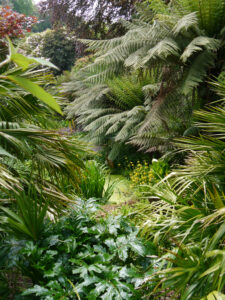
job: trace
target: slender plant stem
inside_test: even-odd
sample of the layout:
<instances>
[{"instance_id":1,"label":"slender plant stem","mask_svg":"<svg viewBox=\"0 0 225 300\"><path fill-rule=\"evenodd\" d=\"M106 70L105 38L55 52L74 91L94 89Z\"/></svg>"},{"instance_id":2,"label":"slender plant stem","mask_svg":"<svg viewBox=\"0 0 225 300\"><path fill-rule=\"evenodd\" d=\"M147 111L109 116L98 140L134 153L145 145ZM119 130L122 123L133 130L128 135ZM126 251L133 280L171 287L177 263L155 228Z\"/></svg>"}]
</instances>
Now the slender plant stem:
<instances>
[{"instance_id":1,"label":"slender plant stem","mask_svg":"<svg viewBox=\"0 0 225 300\"><path fill-rule=\"evenodd\" d=\"M0 63L0 68L9 63L10 61L10 57L6 57L8 58L6 59Z\"/></svg>"}]
</instances>

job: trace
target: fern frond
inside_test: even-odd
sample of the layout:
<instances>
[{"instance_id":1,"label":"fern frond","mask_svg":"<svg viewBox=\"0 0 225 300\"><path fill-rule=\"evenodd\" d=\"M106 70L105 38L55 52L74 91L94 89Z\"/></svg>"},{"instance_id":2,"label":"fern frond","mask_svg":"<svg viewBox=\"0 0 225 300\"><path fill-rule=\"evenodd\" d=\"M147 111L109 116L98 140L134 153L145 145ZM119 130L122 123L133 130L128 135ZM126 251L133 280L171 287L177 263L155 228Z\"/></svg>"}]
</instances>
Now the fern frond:
<instances>
[{"instance_id":1,"label":"fern frond","mask_svg":"<svg viewBox=\"0 0 225 300\"><path fill-rule=\"evenodd\" d=\"M186 47L183 53L180 58L184 63L195 53L203 50L204 49L211 51L216 51L221 45L221 44L220 40L202 36L199 36L192 40L190 44Z\"/></svg>"},{"instance_id":2,"label":"fern frond","mask_svg":"<svg viewBox=\"0 0 225 300\"><path fill-rule=\"evenodd\" d=\"M142 65L144 65L152 60L157 59L165 60L169 57L167 56L172 56L179 57L179 54L180 50L178 45L174 40L167 38L166 38L155 45L154 47L149 50L148 49L147 55L143 58L142 63Z\"/></svg>"},{"instance_id":3,"label":"fern frond","mask_svg":"<svg viewBox=\"0 0 225 300\"><path fill-rule=\"evenodd\" d=\"M195 12L189 14L184 16L180 19L178 21L172 30L173 30L174 35L176 36L181 33L186 33L189 29L193 28L197 29L198 27L198 20L197 13Z\"/></svg>"},{"instance_id":4,"label":"fern frond","mask_svg":"<svg viewBox=\"0 0 225 300\"><path fill-rule=\"evenodd\" d=\"M185 72L181 86L181 89L184 94L187 95L202 82L206 75L209 68L213 66L214 66L215 55L206 50L205 51L199 54L194 60L191 65Z\"/></svg>"}]
</instances>

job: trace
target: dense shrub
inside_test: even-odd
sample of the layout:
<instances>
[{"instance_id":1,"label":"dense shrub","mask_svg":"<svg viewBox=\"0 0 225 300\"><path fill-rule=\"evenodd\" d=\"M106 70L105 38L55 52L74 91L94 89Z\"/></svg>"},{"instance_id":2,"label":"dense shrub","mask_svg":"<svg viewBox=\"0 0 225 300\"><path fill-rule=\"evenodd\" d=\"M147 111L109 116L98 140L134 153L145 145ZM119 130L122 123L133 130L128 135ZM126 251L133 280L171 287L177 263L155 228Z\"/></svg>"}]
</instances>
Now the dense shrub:
<instances>
[{"instance_id":1,"label":"dense shrub","mask_svg":"<svg viewBox=\"0 0 225 300\"><path fill-rule=\"evenodd\" d=\"M73 65L75 61L76 55L76 48L75 50L76 41L73 33L69 32L64 28L56 28L58 29L51 30L49 29L41 33L36 33L27 38L26 42L23 46L25 53L37 57L41 57L48 58L54 64L59 68L59 71L54 71L55 74L59 74L66 70L70 70Z\"/></svg>"}]
</instances>

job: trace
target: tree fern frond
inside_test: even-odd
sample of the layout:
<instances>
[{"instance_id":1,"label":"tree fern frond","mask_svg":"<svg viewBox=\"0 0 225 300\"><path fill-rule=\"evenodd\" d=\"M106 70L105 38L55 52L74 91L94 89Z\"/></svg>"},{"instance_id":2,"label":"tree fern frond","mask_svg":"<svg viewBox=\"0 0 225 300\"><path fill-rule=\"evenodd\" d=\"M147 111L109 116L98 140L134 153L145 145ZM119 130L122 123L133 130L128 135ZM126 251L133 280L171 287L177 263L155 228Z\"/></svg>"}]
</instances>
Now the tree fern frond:
<instances>
[{"instance_id":1,"label":"tree fern frond","mask_svg":"<svg viewBox=\"0 0 225 300\"><path fill-rule=\"evenodd\" d=\"M132 53L125 59L124 64L125 67L134 67L132 68L137 69L141 67L142 66L142 62L143 58L146 54L146 53L149 49L149 45L145 46L140 48L136 51Z\"/></svg>"},{"instance_id":2,"label":"tree fern frond","mask_svg":"<svg viewBox=\"0 0 225 300\"><path fill-rule=\"evenodd\" d=\"M194 60L191 65L189 69L186 70L181 87L182 92L186 95L188 94L202 82L207 73L207 70L214 65L215 55L214 55L206 50L205 51L199 54Z\"/></svg>"},{"instance_id":3,"label":"tree fern frond","mask_svg":"<svg viewBox=\"0 0 225 300\"><path fill-rule=\"evenodd\" d=\"M147 6L142 5L143 13L139 12L139 18L132 22L125 22L127 32L121 37L106 41L85 41L92 51L96 52L97 57L95 62L85 67L75 74L71 82L67 85L66 89L74 100L66 110L69 117L79 116L79 120L96 140L102 141L107 139L113 142L124 143L131 139L132 144L138 145L142 150L157 149L166 149L172 138L183 134L189 124L195 100L194 90L199 87L207 75L215 71L214 64L216 55L220 56L224 49L219 33L225 25L225 21L220 17L224 15L225 0L182 0L170 1L166 4L164 0L149 0ZM143 81L146 73L154 75ZM222 64L219 60L217 66L219 71ZM138 78L142 81L139 86ZM128 81L124 76L128 75Z\"/></svg>"},{"instance_id":4,"label":"tree fern frond","mask_svg":"<svg viewBox=\"0 0 225 300\"><path fill-rule=\"evenodd\" d=\"M99 51L99 50L103 51L103 52L108 50L119 45L121 42L121 37L117 37L109 40L95 40L79 39L80 42L86 45L88 45L88 50L93 51Z\"/></svg>"},{"instance_id":5,"label":"tree fern frond","mask_svg":"<svg viewBox=\"0 0 225 300\"><path fill-rule=\"evenodd\" d=\"M221 44L220 40L215 39L207 37L201 36L199 36L192 40L190 44L186 47L183 53L180 58L184 63L195 53L204 50L202 49L206 49L210 51L216 51L221 45Z\"/></svg>"},{"instance_id":6,"label":"tree fern frond","mask_svg":"<svg viewBox=\"0 0 225 300\"><path fill-rule=\"evenodd\" d=\"M197 14L198 13L194 12L187 15L185 15L180 19L179 19L177 23L174 27L173 30L173 34L174 32L175 36L181 33L185 33L186 32L191 28L197 28L198 26L198 19Z\"/></svg>"},{"instance_id":7,"label":"tree fern frond","mask_svg":"<svg viewBox=\"0 0 225 300\"><path fill-rule=\"evenodd\" d=\"M220 32L221 28L224 27L225 23L224 17L225 11L225 1L223 0L203 0L205 1L198 0L194 1L188 0L180 1L181 3L185 9L191 12L196 12L198 17L199 23L199 27L204 30L206 31L209 36L212 36Z\"/></svg>"},{"instance_id":8,"label":"tree fern frond","mask_svg":"<svg viewBox=\"0 0 225 300\"><path fill-rule=\"evenodd\" d=\"M157 59L166 60L168 56L173 56L178 57L179 55L180 50L178 45L174 40L167 38L166 38L155 45L154 47L149 50L148 49L147 55L143 58L142 63L144 65L152 60Z\"/></svg>"},{"instance_id":9,"label":"tree fern frond","mask_svg":"<svg viewBox=\"0 0 225 300\"><path fill-rule=\"evenodd\" d=\"M122 149L123 149L124 145L120 143L114 143L110 152L108 156L108 159L113 161L114 160L115 160Z\"/></svg>"}]
</instances>

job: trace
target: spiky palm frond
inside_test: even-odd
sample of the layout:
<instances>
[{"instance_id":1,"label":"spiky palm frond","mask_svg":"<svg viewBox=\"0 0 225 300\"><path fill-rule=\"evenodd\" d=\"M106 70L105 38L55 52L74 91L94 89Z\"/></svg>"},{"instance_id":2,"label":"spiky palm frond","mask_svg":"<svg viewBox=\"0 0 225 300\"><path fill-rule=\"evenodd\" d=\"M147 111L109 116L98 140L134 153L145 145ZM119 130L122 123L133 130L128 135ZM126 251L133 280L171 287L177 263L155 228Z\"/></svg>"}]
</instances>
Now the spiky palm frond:
<instances>
[{"instance_id":1,"label":"spiky palm frond","mask_svg":"<svg viewBox=\"0 0 225 300\"><path fill-rule=\"evenodd\" d=\"M224 163L225 159L224 155L225 145L224 138L225 110L223 105L216 107L210 107L206 110L196 111L195 116L198 121L194 125L199 128L199 136L179 139L176 144L182 151L187 151L188 155L185 164L176 168L173 172L154 185L149 187L149 190L142 195L151 201L145 206L137 204L137 212L133 214L133 218L140 224L142 234L147 235L159 248L159 256L156 262L158 270L148 277L149 282L156 287L151 294L154 299L157 291L174 291L180 299L210 299L210 296L221 297L224 291L225 281L224 245L225 223L224 213L225 209Z\"/></svg>"},{"instance_id":2,"label":"spiky palm frond","mask_svg":"<svg viewBox=\"0 0 225 300\"><path fill-rule=\"evenodd\" d=\"M46 79L48 76L41 70L35 70L37 61L33 58L27 58L22 55L17 53L9 40L10 51L10 55L1 65L8 66L8 69L0 75L0 94L1 98L0 105L0 151L1 167L0 172L1 190L15 189L15 186L23 188L23 181L19 173L12 166L11 161L31 161L32 174L30 174L30 180L38 177L44 188L45 184L43 178L51 178L48 183L57 184L62 178L68 178L71 184L76 184L78 181L78 174L83 165L82 156L85 151L85 145L77 139L67 135L63 135L54 130L45 130L41 128L42 124L42 120L54 115L54 110L61 112L60 108L55 99L39 85L46 85ZM12 62L22 67L11 68ZM45 63L41 59L41 64Z\"/></svg>"},{"instance_id":3,"label":"spiky palm frond","mask_svg":"<svg viewBox=\"0 0 225 300\"><path fill-rule=\"evenodd\" d=\"M8 168L7 164L5 164L3 158L4 160L4 156L3 154L0 156L2 156L0 160L0 187L5 190L12 190L17 191L21 189L21 186L18 178L15 177L14 174L9 171ZM2 151L0 152L2 153ZM7 154L6 156L8 156Z\"/></svg>"},{"instance_id":4,"label":"spiky palm frond","mask_svg":"<svg viewBox=\"0 0 225 300\"><path fill-rule=\"evenodd\" d=\"M224 176L223 171L225 167L224 161L225 161L224 151L225 147L224 139L225 135L225 110L223 106L218 107L210 107L209 109L195 112L195 117L199 120L196 124L202 134L200 137L191 137L177 141L177 145L181 148L187 151L193 152L187 161L187 164L184 168L177 171L177 183L180 187L182 189L191 184L196 184L196 189L204 183L202 182L208 182L208 184L219 186L223 190L225 189L224 184ZM203 134L207 132L207 135Z\"/></svg>"}]
</instances>

